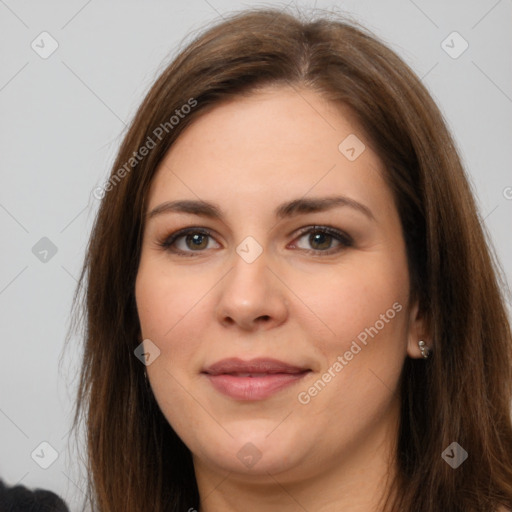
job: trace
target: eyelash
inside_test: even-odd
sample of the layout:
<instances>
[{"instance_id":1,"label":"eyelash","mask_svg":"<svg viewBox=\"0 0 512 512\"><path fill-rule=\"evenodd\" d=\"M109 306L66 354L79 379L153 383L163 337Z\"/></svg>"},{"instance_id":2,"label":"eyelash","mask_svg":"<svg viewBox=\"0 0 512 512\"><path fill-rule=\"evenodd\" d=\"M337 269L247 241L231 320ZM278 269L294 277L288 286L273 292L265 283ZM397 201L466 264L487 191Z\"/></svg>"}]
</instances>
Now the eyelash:
<instances>
[{"instance_id":1,"label":"eyelash","mask_svg":"<svg viewBox=\"0 0 512 512\"><path fill-rule=\"evenodd\" d=\"M321 233L329 235L339 242L338 247L332 248L326 250L312 249L301 249L306 252L318 256L330 255L339 252L345 248L353 246L353 239L345 233L337 229L327 226L318 226L316 225L303 228L295 239L299 239L308 234L315 233ZM170 235L158 243L164 250L181 256L188 256L193 257L205 250L189 251L184 251L173 247L177 240L191 234L199 234L213 238L213 234L209 230L202 228L184 228Z\"/></svg>"}]
</instances>

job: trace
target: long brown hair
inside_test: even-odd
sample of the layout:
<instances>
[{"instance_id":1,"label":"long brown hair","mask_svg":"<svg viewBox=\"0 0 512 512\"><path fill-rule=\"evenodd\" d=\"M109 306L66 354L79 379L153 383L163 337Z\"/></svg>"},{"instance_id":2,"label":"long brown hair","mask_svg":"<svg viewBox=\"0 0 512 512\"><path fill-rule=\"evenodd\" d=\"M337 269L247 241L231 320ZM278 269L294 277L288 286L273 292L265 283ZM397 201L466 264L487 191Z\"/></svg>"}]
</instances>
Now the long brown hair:
<instances>
[{"instance_id":1,"label":"long brown hair","mask_svg":"<svg viewBox=\"0 0 512 512\"><path fill-rule=\"evenodd\" d=\"M424 512L479 512L496 510L500 504L512 508L512 337L503 297L505 287L457 151L440 112L422 83L404 62L372 34L351 22L326 16L308 21L276 9L257 9L237 13L198 36L163 71L143 101L121 145L95 221L73 306L83 313L84 351L74 424L85 421L89 501L94 510L132 512L181 511L199 507L199 496L190 452L168 424L144 379L143 366L133 353L140 340L140 329L134 297L134 286L140 256L145 200L157 166L182 131L210 107L264 86L286 84L294 88L305 87L351 110L385 167L385 178L393 192L406 240L412 299L417 299L431 333L433 355L427 360L405 359L401 381L402 408L396 458L398 475L388 500L390 510ZM455 470L440 455L454 441L468 452L469 458Z\"/></svg>"}]
</instances>

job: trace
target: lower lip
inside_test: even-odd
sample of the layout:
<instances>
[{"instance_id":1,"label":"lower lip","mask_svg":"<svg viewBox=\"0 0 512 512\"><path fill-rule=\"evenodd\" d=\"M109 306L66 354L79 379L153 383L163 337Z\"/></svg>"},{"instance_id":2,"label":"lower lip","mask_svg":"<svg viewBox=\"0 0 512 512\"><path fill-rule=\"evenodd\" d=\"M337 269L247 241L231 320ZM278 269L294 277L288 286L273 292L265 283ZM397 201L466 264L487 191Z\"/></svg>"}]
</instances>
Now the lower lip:
<instances>
[{"instance_id":1,"label":"lower lip","mask_svg":"<svg viewBox=\"0 0 512 512\"><path fill-rule=\"evenodd\" d=\"M212 375L205 374L213 386L216 390L234 399L250 401L261 400L267 398L286 387L291 385L301 380L309 371L305 372L290 374L283 373L279 374L269 374L265 376L257 377L242 377L228 374Z\"/></svg>"}]
</instances>

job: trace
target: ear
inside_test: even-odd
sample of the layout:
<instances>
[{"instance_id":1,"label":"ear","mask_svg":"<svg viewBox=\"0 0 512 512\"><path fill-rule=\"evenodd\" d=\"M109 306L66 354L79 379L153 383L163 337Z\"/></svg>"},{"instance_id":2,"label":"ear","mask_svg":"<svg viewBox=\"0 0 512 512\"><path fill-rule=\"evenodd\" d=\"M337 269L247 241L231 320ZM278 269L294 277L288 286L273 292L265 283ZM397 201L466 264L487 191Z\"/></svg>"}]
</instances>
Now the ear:
<instances>
[{"instance_id":1,"label":"ear","mask_svg":"<svg viewBox=\"0 0 512 512\"><path fill-rule=\"evenodd\" d=\"M407 341L407 353L409 357L417 359L423 358L418 343L421 339L424 341L427 348L431 350L432 346L431 337L427 330L427 325L425 317L420 311L418 301L415 301L410 309L408 326Z\"/></svg>"}]
</instances>

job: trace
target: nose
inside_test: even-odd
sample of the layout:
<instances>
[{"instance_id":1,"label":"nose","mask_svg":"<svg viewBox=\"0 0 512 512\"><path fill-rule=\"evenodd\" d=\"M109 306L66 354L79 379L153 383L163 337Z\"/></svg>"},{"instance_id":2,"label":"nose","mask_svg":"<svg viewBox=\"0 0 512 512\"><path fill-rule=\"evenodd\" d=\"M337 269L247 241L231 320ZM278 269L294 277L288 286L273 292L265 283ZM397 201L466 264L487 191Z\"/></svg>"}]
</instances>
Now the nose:
<instances>
[{"instance_id":1,"label":"nose","mask_svg":"<svg viewBox=\"0 0 512 512\"><path fill-rule=\"evenodd\" d=\"M263 252L255 261L249 264L235 253L233 267L221 282L218 290L219 298L216 309L217 320L225 327L238 328L246 331L265 330L278 326L285 322L288 317L288 302L286 294L286 287L281 280L277 277L278 273L270 268Z\"/></svg>"}]
</instances>

